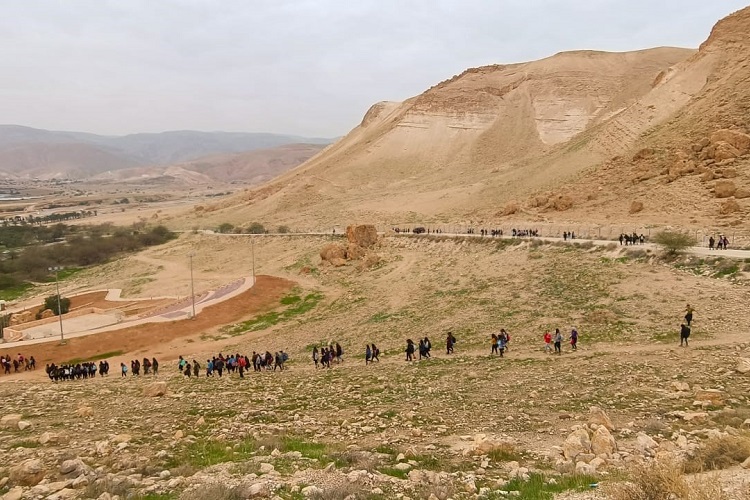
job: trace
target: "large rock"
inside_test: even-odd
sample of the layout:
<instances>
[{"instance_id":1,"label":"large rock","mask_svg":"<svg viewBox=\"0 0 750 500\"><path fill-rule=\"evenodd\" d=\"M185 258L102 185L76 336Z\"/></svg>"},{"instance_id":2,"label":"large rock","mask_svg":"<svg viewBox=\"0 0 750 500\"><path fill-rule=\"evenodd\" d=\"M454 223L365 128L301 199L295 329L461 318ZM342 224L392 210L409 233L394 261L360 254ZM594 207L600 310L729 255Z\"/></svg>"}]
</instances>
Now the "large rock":
<instances>
[{"instance_id":1,"label":"large rock","mask_svg":"<svg viewBox=\"0 0 750 500\"><path fill-rule=\"evenodd\" d=\"M265 498L270 497L270 490L268 484L265 482L249 482L238 485L233 491L238 494L239 497L244 499L249 498Z\"/></svg>"},{"instance_id":2,"label":"large rock","mask_svg":"<svg viewBox=\"0 0 750 500\"><path fill-rule=\"evenodd\" d=\"M630 206L629 213L632 214L638 213L644 210L644 206L643 202L635 200L636 201L632 201Z\"/></svg>"},{"instance_id":3,"label":"large rock","mask_svg":"<svg viewBox=\"0 0 750 500\"><path fill-rule=\"evenodd\" d=\"M723 160L734 159L742 155L741 154L740 151L731 145L725 142L720 142L716 144L714 159L718 162Z\"/></svg>"},{"instance_id":4,"label":"large rock","mask_svg":"<svg viewBox=\"0 0 750 500\"><path fill-rule=\"evenodd\" d=\"M332 263L337 260L343 260L345 261L347 253L347 248L340 244L334 243L330 243L323 247L320 252L320 256L322 260L327 262Z\"/></svg>"},{"instance_id":5,"label":"large rock","mask_svg":"<svg viewBox=\"0 0 750 500\"><path fill-rule=\"evenodd\" d=\"M723 143L727 143L737 150L738 150L740 154L744 154L750 151L750 135L738 131L726 129L722 129L715 132L710 139L713 144Z\"/></svg>"},{"instance_id":6,"label":"large rock","mask_svg":"<svg viewBox=\"0 0 750 500\"><path fill-rule=\"evenodd\" d=\"M90 468L79 458L68 460L63 461L60 467L60 474L61 474L70 478L75 478L80 476L90 471Z\"/></svg>"},{"instance_id":7,"label":"large rock","mask_svg":"<svg viewBox=\"0 0 750 500\"><path fill-rule=\"evenodd\" d=\"M750 189L742 187L740 187L735 191L734 196L737 199L743 199L750 198Z\"/></svg>"},{"instance_id":8,"label":"large rock","mask_svg":"<svg viewBox=\"0 0 750 500\"><path fill-rule=\"evenodd\" d=\"M602 425L599 425L591 438L591 452L598 456L603 455L610 458L617 450L616 442L614 438L606 427Z\"/></svg>"},{"instance_id":9,"label":"large rock","mask_svg":"<svg viewBox=\"0 0 750 500\"><path fill-rule=\"evenodd\" d=\"M735 367L736 371L742 374L750 373L750 358L739 358L736 368Z\"/></svg>"},{"instance_id":10,"label":"large rock","mask_svg":"<svg viewBox=\"0 0 750 500\"><path fill-rule=\"evenodd\" d=\"M601 425L605 427L609 430L614 430L614 426L610 419L604 410L596 406L590 406L590 413L588 420L589 424L596 424Z\"/></svg>"},{"instance_id":11,"label":"large rock","mask_svg":"<svg viewBox=\"0 0 750 500\"><path fill-rule=\"evenodd\" d=\"M717 198L728 198L734 195L737 189L736 185L733 181L725 180L717 181L714 187L714 193Z\"/></svg>"},{"instance_id":12,"label":"large rock","mask_svg":"<svg viewBox=\"0 0 750 500\"><path fill-rule=\"evenodd\" d=\"M22 414L9 414L3 416L0 420L0 427L5 428L17 428L18 424L22 419Z\"/></svg>"},{"instance_id":13,"label":"large rock","mask_svg":"<svg viewBox=\"0 0 750 500\"><path fill-rule=\"evenodd\" d=\"M54 312L50 309L44 309L40 314L40 319L46 319L55 316Z\"/></svg>"},{"instance_id":14,"label":"large rock","mask_svg":"<svg viewBox=\"0 0 750 500\"><path fill-rule=\"evenodd\" d=\"M590 452L591 448L591 442L588 433L585 429L577 429L570 434L563 444L563 454L567 460L571 460L575 461L575 458L580 454L585 454Z\"/></svg>"},{"instance_id":15,"label":"large rock","mask_svg":"<svg viewBox=\"0 0 750 500\"><path fill-rule=\"evenodd\" d=\"M13 467L10 470L9 480L13 484L21 486L35 486L44 479L45 471L43 463L38 459L28 459Z\"/></svg>"},{"instance_id":16,"label":"large rock","mask_svg":"<svg viewBox=\"0 0 750 500\"><path fill-rule=\"evenodd\" d=\"M347 248L346 253L346 258L349 260L358 260L364 257L368 253L364 247L354 244L350 243Z\"/></svg>"},{"instance_id":17,"label":"large rock","mask_svg":"<svg viewBox=\"0 0 750 500\"><path fill-rule=\"evenodd\" d=\"M166 395L167 391L167 384L163 380L158 382L153 382L143 388L143 395L147 397L157 397Z\"/></svg>"},{"instance_id":18,"label":"large rock","mask_svg":"<svg viewBox=\"0 0 750 500\"><path fill-rule=\"evenodd\" d=\"M348 242L364 248L369 248L373 246L377 243L378 237L377 231L374 225L351 225L347 227L347 236Z\"/></svg>"}]
</instances>

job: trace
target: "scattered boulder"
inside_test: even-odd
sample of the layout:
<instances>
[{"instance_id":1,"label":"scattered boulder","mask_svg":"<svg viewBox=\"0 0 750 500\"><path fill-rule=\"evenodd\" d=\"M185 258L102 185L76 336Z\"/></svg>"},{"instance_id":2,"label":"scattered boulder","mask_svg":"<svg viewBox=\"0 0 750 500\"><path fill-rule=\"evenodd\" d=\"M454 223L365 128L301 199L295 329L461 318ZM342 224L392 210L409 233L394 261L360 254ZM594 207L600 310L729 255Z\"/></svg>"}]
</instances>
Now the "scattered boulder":
<instances>
[{"instance_id":1,"label":"scattered boulder","mask_svg":"<svg viewBox=\"0 0 750 500\"><path fill-rule=\"evenodd\" d=\"M514 214L518 212L520 208L517 202L513 201L506 203L501 213L502 216L506 216Z\"/></svg>"},{"instance_id":2,"label":"scattered boulder","mask_svg":"<svg viewBox=\"0 0 750 500\"><path fill-rule=\"evenodd\" d=\"M570 196L564 195L560 195L549 202L549 207L557 211L564 211L568 210L572 208L574 204L573 200Z\"/></svg>"},{"instance_id":3,"label":"scattered boulder","mask_svg":"<svg viewBox=\"0 0 750 500\"><path fill-rule=\"evenodd\" d=\"M0 420L0 427L5 428L13 428L18 426L18 424L22 419L22 414L9 414L3 416Z\"/></svg>"},{"instance_id":4,"label":"scattered boulder","mask_svg":"<svg viewBox=\"0 0 750 500\"><path fill-rule=\"evenodd\" d=\"M323 247L320 252L320 256L323 261L332 262L334 259L345 260L347 251L346 247L340 244L334 243L330 243Z\"/></svg>"},{"instance_id":5,"label":"scattered boulder","mask_svg":"<svg viewBox=\"0 0 750 500\"><path fill-rule=\"evenodd\" d=\"M347 260L358 260L364 257L368 252L362 247L355 244L350 243L346 249L345 255Z\"/></svg>"},{"instance_id":6,"label":"scattered boulder","mask_svg":"<svg viewBox=\"0 0 750 500\"><path fill-rule=\"evenodd\" d=\"M591 406L590 409L589 419L588 420L589 424L597 424L605 427L610 431L614 430L614 426L605 411L600 408L596 406Z\"/></svg>"},{"instance_id":7,"label":"scattered boulder","mask_svg":"<svg viewBox=\"0 0 750 500\"><path fill-rule=\"evenodd\" d=\"M365 248L371 248L377 243L378 237L377 230L374 225L351 225L347 227L347 239L349 243Z\"/></svg>"},{"instance_id":8,"label":"scattered boulder","mask_svg":"<svg viewBox=\"0 0 750 500\"><path fill-rule=\"evenodd\" d=\"M60 467L60 474L71 478L75 478L87 473L91 469L79 458L68 460L63 461Z\"/></svg>"},{"instance_id":9,"label":"scattered boulder","mask_svg":"<svg viewBox=\"0 0 750 500\"><path fill-rule=\"evenodd\" d=\"M10 470L9 480L13 484L21 486L35 486L44 479L45 469L41 460L37 459L28 459L13 467Z\"/></svg>"},{"instance_id":10,"label":"scattered boulder","mask_svg":"<svg viewBox=\"0 0 750 500\"><path fill-rule=\"evenodd\" d=\"M153 382L147 385L143 389L143 395L146 397L158 397L166 395L167 391L167 384L163 380L158 382Z\"/></svg>"},{"instance_id":11,"label":"scattered boulder","mask_svg":"<svg viewBox=\"0 0 750 500\"><path fill-rule=\"evenodd\" d=\"M718 162L730 159L734 159L742 155L741 154L740 151L731 145L725 142L717 143L714 155L714 159Z\"/></svg>"},{"instance_id":12,"label":"scattered boulder","mask_svg":"<svg viewBox=\"0 0 750 500\"><path fill-rule=\"evenodd\" d=\"M234 489L234 492L241 498L265 498L270 497L271 492L267 483L263 482L250 482L241 484Z\"/></svg>"},{"instance_id":13,"label":"scattered boulder","mask_svg":"<svg viewBox=\"0 0 750 500\"><path fill-rule=\"evenodd\" d=\"M741 211L741 207L738 202L734 199L730 199L720 204L719 211L721 215L727 215L735 213Z\"/></svg>"},{"instance_id":14,"label":"scattered boulder","mask_svg":"<svg viewBox=\"0 0 750 500\"><path fill-rule=\"evenodd\" d=\"M596 428L591 439L591 449L594 454L598 456L602 455L608 457L612 456L617 450L616 442L614 438L606 427L601 425Z\"/></svg>"},{"instance_id":15,"label":"scattered boulder","mask_svg":"<svg viewBox=\"0 0 750 500\"><path fill-rule=\"evenodd\" d=\"M724 143L729 145L739 152L740 154L744 154L750 151L750 135L734 130L726 129L722 129L713 133L710 139L711 142L715 144Z\"/></svg>"},{"instance_id":16,"label":"scattered boulder","mask_svg":"<svg viewBox=\"0 0 750 500\"><path fill-rule=\"evenodd\" d=\"M45 319L56 316L55 315L54 312L50 309L44 309L40 314L40 319Z\"/></svg>"},{"instance_id":17,"label":"scattered boulder","mask_svg":"<svg viewBox=\"0 0 750 500\"><path fill-rule=\"evenodd\" d=\"M647 455L652 454L655 449L659 447L658 443L645 433L639 433L636 438L636 444L637 448L642 454Z\"/></svg>"},{"instance_id":18,"label":"scattered boulder","mask_svg":"<svg viewBox=\"0 0 750 500\"><path fill-rule=\"evenodd\" d=\"M17 425L19 430L23 431L24 430L32 426L31 422L20 420Z\"/></svg>"},{"instance_id":19,"label":"scattered boulder","mask_svg":"<svg viewBox=\"0 0 750 500\"><path fill-rule=\"evenodd\" d=\"M49 432L45 432L39 437L38 441L41 445L45 445L49 443L55 443L59 441L59 436L56 434Z\"/></svg>"},{"instance_id":20,"label":"scattered boulder","mask_svg":"<svg viewBox=\"0 0 750 500\"><path fill-rule=\"evenodd\" d=\"M90 417L94 415L94 411L92 407L88 406L80 406L76 411L77 416L82 417Z\"/></svg>"},{"instance_id":21,"label":"scattered boulder","mask_svg":"<svg viewBox=\"0 0 750 500\"><path fill-rule=\"evenodd\" d=\"M674 391L679 392L686 392L690 390L690 385L684 382L674 381L671 383L671 387Z\"/></svg>"},{"instance_id":22,"label":"scattered boulder","mask_svg":"<svg viewBox=\"0 0 750 500\"><path fill-rule=\"evenodd\" d=\"M737 365L735 369L738 372L742 374L750 373L750 358L744 358L740 357L738 361Z\"/></svg>"},{"instance_id":23,"label":"scattered boulder","mask_svg":"<svg viewBox=\"0 0 750 500\"><path fill-rule=\"evenodd\" d=\"M302 495L306 498L314 497L318 497L323 495L324 491L323 489L314 485L310 485L312 486L307 486L301 489Z\"/></svg>"},{"instance_id":24,"label":"scattered boulder","mask_svg":"<svg viewBox=\"0 0 750 500\"><path fill-rule=\"evenodd\" d=\"M736 185L732 181L726 180L717 181L714 187L714 193L717 198L728 198L734 195L737 189Z\"/></svg>"},{"instance_id":25,"label":"scattered boulder","mask_svg":"<svg viewBox=\"0 0 750 500\"><path fill-rule=\"evenodd\" d=\"M629 214L633 214L641 212L644 208L644 206L643 202L639 201L632 201L629 210Z\"/></svg>"},{"instance_id":26,"label":"scattered boulder","mask_svg":"<svg viewBox=\"0 0 750 500\"><path fill-rule=\"evenodd\" d=\"M591 449L591 442L588 433L585 429L579 428L570 434L563 444L563 455L568 460L574 460L579 455L589 453Z\"/></svg>"},{"instance_id":27,"label":"scattered boulder","mask_svg":"<svg viewBox=\"0 0 750 500\"><path fill-rule=\"evenodd\" d=\"M737 199L743 199L750 198L750 189L742 187L740 187L735 191L734 196Z\"/></svg>"}]
</instances>

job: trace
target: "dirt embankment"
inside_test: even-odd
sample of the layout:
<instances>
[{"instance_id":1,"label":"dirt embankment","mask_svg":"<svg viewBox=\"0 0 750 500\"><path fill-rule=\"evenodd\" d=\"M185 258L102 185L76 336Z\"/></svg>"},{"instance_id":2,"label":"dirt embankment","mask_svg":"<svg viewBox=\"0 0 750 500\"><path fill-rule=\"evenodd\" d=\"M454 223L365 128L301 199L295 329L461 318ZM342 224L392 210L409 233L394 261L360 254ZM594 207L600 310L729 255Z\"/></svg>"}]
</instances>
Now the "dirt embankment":
<instances>
[{"instance_id":1,"label":"dirt embankment","mask_svg":"<svg viewBox=\"0 0 750 500\"><path fill-rule=\"evenodd\" d=\"M239 321L253 315L276 307L283 296L296 285L293 281L270 276L257 276L256 285L242 294L215 305L207 307L193 320L182 320L165 323L146 324L110 332L69 339L65 345L60 345L56 340L49 342L20 348L9 345L0 349L0 355L16 356L20 352L27 357L34 356L39 367L43 368L46 363L54 362L58 363L74 359L86 359L105 352L132 352L158 346L178 338L196 335L216 327Z\"/></svg>"}]
</instances>

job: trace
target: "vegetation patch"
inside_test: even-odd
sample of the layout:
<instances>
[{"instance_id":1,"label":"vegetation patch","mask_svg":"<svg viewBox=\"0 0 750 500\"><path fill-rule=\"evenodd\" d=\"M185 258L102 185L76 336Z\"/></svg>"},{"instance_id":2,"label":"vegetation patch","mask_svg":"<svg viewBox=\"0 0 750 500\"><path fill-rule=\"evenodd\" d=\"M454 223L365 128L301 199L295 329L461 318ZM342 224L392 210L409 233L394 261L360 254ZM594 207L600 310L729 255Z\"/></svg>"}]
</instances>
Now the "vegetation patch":
<instances>
[{"instance_id":1,"label":"vegetation patch","mask_svg":"<svg viewBox=\"0 0 750 500\"><path fill-rule=\"evenodd\" d=\"M563 476L552 478L548 478L542 474L534 473L526 480L517 478L510 481L503 489L510 492L518 492L515 497L527 500L552 500L555 494L567 491L584 491L592 488L598 481L596 477L587 475L577 475ZM493 499L507 498L494 491L486 498Z\"/></svg>"},{"instance_id":2,"label":"vegetation patch","mask_svg":"<svg viewBox=\"0 0 750 500\"><path fill-rule=\"evenodd\" d=\"M303 315L317 306L324 296L321 292L315 291L304 296L294 295L287 295L280 300L280 304L288 307L282 311L274 311L257 316L249 320L222 328L220 332L231 335L239 335L251 331L259 331L289 320L297 316Z\"/></svg>"},{"instance_id":3,"label":"vegetation patch","mask_svg":"<svg viewBox=\"0 0 750 500\"><path fill-rule=\"evenodd\" d=\"M116 350L94 355L94 356L83 358L76 358L69 360L61 364L73 365L86 362L90 362L108 359L123 355L126 352L122 350Z\"/></svg>"}]
</instances>

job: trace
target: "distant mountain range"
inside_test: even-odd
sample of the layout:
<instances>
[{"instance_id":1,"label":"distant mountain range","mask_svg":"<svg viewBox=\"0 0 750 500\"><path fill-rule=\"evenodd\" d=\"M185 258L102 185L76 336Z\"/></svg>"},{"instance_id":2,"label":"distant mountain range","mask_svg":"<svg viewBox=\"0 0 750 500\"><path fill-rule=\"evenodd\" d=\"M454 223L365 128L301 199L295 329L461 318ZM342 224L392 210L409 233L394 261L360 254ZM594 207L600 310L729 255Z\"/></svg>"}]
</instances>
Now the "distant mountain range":
<instances>
[{"instance_id":1,"label":"distant mountain range","mask_svg":"<svg viewBox=\"0 0 750 500\"><path fill-rule=\"evenodd\" d=\"M259 156L263 161L274 163L274 148L296 144L305 144L305 148L279 148L277 165L291 168L333 141L328 139L264 133L205 132L193 131L171 131L159 133L144 133L121 136L105 136L88 133L44 130L15 125L0 125L0 177L52 179L85 179L125 169L144 167L162 167L207 157L220 156L222 164L226 165L227 155L262 150L270 151ZM253 175L246 163L240 170ZM204 162L202 169L211 170Z\"/></svg>"}]
</instances>

